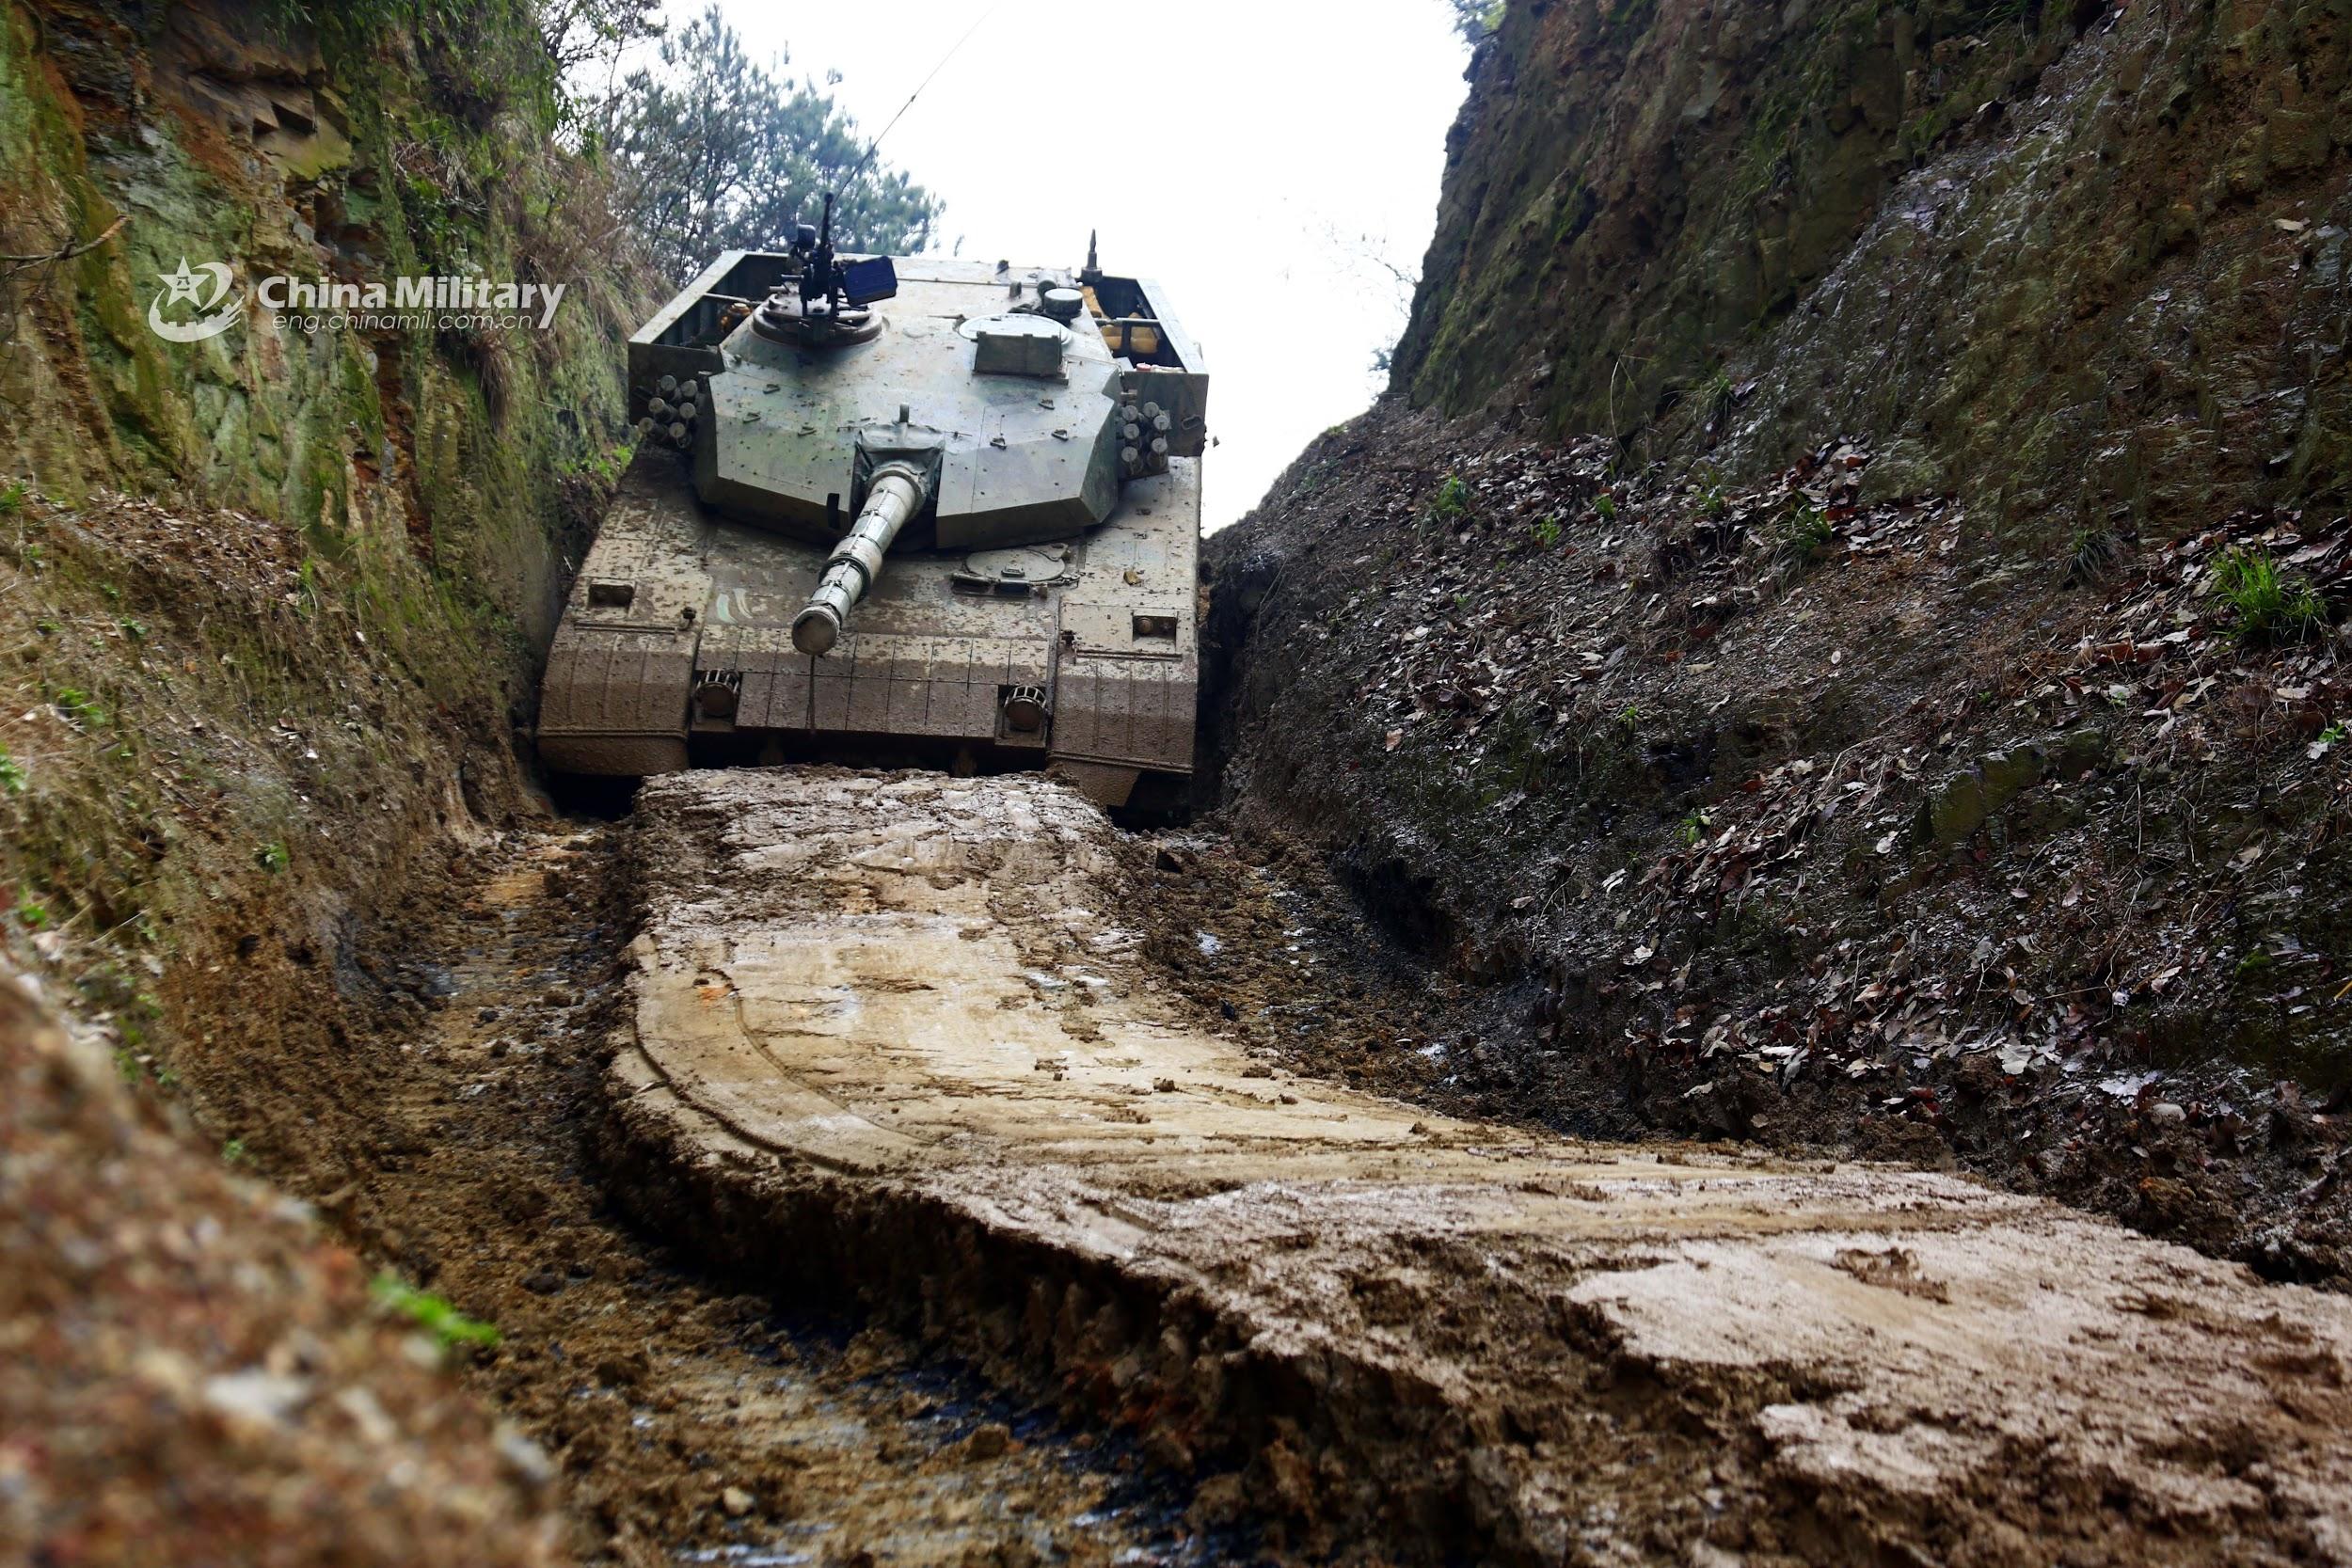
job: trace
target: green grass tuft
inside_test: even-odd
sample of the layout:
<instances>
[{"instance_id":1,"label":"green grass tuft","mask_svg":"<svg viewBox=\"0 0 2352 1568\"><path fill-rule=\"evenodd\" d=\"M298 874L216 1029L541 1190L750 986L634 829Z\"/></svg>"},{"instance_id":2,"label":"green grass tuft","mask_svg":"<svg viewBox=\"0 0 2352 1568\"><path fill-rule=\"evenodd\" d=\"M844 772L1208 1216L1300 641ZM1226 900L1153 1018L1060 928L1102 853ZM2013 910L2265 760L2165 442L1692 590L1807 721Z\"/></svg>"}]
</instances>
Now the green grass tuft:
<instances>
[{"instance_id":1,"label":"green grass tuft","mask_svg":"<svg viewBox=\"0 0 2352 1568\"><path fill-rule=\"evenodd\" d=\"M67 687L59 689L53 701L53 705L59 714L69 720L90 725L103 725L107 717L103 705L92 695L76 688Z\"/></svg>"},{"instance_id":2,"label":"green grass tuft","mask_svg":"<svg viewBox=\"0 0 2352 1568\"><path fill-rule=\"evenodd\" d=\"M2103 581L2120 561L2123 552L2122 542L2111 529L2085 527L2075 529L2071 541L2064 582L2068 586L2084 586Z\"/></svg>"},{"instance_id":3,"label":"green grass tuft","mask_svg":"<svg viewBox=\"0 0 2352 1568\"><path fill-rule=\"evenodd\" d=\"M1808 570L1834 537L1834 530L1821 509L1809 505L1797 505L1785 514L1776 526L1773 541L1773 561L1783 574L1793 578Z\"/></svg>"},{"instance_id":4,"label":"green grass tuft","mask_svg":"<svg viewBox=\"0 0 2352 1568\"><path fill-rule=\"evenodd\" d=\"M2217 561L2212 573L2216 590L2235 612L2230 635L2244 644L2266 646L2305 642L2327 626L2328 608L2309 584L2291 575L2281 574L2266 552L2233 548Z\"/></svg>"},{"instance_id":5,"label":"green grass tuft","mask_svg":"<svg viewBox=\"0 0 2352 1568\"><path fill-rule=\"evenodd\" d=\"M1470 486L1457 475L1449 473L1441 482L1430 504L1427 515L1430 520L1450 525L1468 518L1471 511L1471 492Z\"/></svg>"}]
</instances>

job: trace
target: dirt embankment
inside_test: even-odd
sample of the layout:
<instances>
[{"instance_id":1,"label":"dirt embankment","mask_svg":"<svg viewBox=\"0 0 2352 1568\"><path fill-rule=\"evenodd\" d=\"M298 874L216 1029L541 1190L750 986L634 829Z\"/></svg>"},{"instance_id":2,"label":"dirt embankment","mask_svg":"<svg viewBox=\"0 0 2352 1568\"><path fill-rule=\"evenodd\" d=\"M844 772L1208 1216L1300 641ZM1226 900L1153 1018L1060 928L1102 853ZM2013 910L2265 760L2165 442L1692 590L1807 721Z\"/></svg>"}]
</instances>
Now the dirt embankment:
<instances>
[{"instance_id":1,"label":"dirt embankment","mask_svg":"<svg viewBox=\"0 0 2352 1568\"><path fill-rule=\"evenodd\" d=\"M1949 1176L1530 1136L1297 1076L1173 989L1147 950L1187 935L1102 821L1074 793L1033 778L968 780L811 769L682 774L646 786L631 838L637 916L609 1083L624 1200L704 1246L797 1290L850 1298L963 1349L1001 1377L1057 1389L1069 1407L1136 1426L1160 1462L1202 1475L1197 1508L1261 1513L1279 1548L1518 1561L1940 1560L1976 1562L2292 1560L2345 1550L2344 1398L2352 1318L2337 1297L2263 1286L2242 1270Z\"/></svg>"},{"instance_id":2,"label":"dirt embankment","mask_svg":"<svg viewBox=\"0 0 2352 1568\"><path fill-rule=\"evenodd\" d=\"M2100 1209L2283 1279L2352 1280L2344 942L2352 887L2344 837L2348 475L2344 298L2352 43L2341 7L1843 3L1758 12L1662 0L1654 5L1513 4L1475 60L1425 274L1388 402L1311 446L1248 520L1210 542L1210 763L1240 836L1308 894L1342 890L1385 935L1369 966L1433 975L1410 1015L1319 1038L1271 1011L1244 1019L1310 1061L1487 1113L1616 1136L1657 1131L1945 1163ZM1201 958L1202 983L1251 987L1247 960Z\"/></svg>"},{"instance_id":3,"label":"dirt embankment","mask_svg":"<svg viewBox=\"0 0 2352 1568\"><path fill-rule=\"evenodd\" d=\"M1248 1021L1311 1062L1484 1111L1619 1136L1661 1131L1946 1163L2099 1209L2284 1279L2352 1280L2344 936L2352 886L2342 836L2347 457L2341 287L2351 219L2341 177L2352 40L2331 6L1835 4L1754 14L1664 0L1656 5L1514 5L1478 55L1391 400L1308 449L1250 518L1212 542L1212 760L1241 836L1307 889L1342 889L1387 935L1373 967L1438 975L1415 1012L1329 1040L1269 1012Z\"/></svg>"},{"instance_id":4,"label":"dirt embankment","mask_svg":"<svg viewBox=\"0 0 2352 1568\"><path fill-rule=\"evenodd\" d=\"M298 531L248 515L102 495L72 510L15 488L0 494L0 637L15 655L18 688L0 735L10 995L38 997L71 1021L76 1044L59 1049L24 1008L9 1019L9 1137L7 1320L21 1374L2 1392L13 1448L10 1528L28 1551L63 1560L184 1560L208 1553L284 1561L407 1561L432 1539L489 1560L554 1560L571 1555L543 1452L519 1433L493 1442L491 1416L445 1371L430 1337L418 1365L409 1316L372 1301L368 1282L381 1267L427 1274L395 1246L345 1251L356 1232L316 1227L301 1198L331 1198L349 1173L402 1147L385 1114L405 1043L362 1001L371 961L363 942L385 891L437 874L449 849L479 849L529 805L495 727L440 712L432 693L494 690L444 605L419 578L318 562Z\"/></svg>"},{"instance_id":5,"label":"dirt embankment","mask_svg":"<svg viewBox=\"0 0 2352 1568\"><path fill-rule=\"evenodd\" d=\"M562 1522L548 1505L547 1459L527 1437L500 1426L438 1367L443 1352L413 1323L372 1306L365 1264L321 1235L304 1208L204 1149L169 1117L124 1089L93 1042L72 1045L10 982L0 986L0 1557L21 1562L181 1565L203 1558L262 1564L550 1563L564 1560Z\"/></svg>"},{"instance_id":6,"label":"dirt embankment","mask_svg":"<svg viewBox=\"0 0 2352 1568\"><path fill-rule=\"evenodd\" d=\"M1962 1164L2016 1188L2067 1196L2284 1278L2346 1278L2343 1131L2346 862L2340 632L2226 590L2234 562L2265 562L2324 607L2340 592L2352 542L2332 513L2234 515L2184 539L2096 532L2061 559L2018 561L1963 499L1892 495L1867 446L1834 440L1756 487L1614 466L1605 441L1558 449L1387 405L1309 451L1253 519L1213 541L1223 779L1235 826L1306 885L1339 885L1386 931L1386 958L1442 977L1414 1015L1316 1045L1271 1015L1256 1022L1309 1056L1491 1113L1616 1136L1660 1131Z\"/></svg>"},{"instance_id":7,"label":"dirt embankment","mask_svg":"<svg viewBox=\"0 0 2352 1568\"><path fill-rule=\"evenodd\" d=\"M8 1451L9 1526L64 1561L86 1544L79 1481L116 1465L123 1483L88 1494L157 1558L409 1561L451 1524L403 1486L437 1487L480 1528L470 1557L557 1556L577 1541L543 1492L509 1496L484 1404L441 1373L416 1369L362 1289L379 1265L429 1272L400 1247L368 1236L365 1264L258 1201L217 1201L260 1176L317 1200L419 1148L388 1116L404 1040L383 1017L367 929L392 890L421 885L535 811L514 758L532 655L621 421L609 340L635 283L624 263L579 245L595 183L570 179L532 85L548 67L537 29L516 10L325 13L195 5L152 12L102 3L8 7L0 24L0 641L11 670L0 739L0 932L10 974L73 1023L82 1050L170 1114L177 1139L59 1073L30 1078L22 1112L104 1177L57 1198L47 1187L7 1240L11 1333L21 1346L81 1317L106 1332L55 1386L10 1383L5 1428L72 1433L54 1452ZM464 271L570 278L576 308L527 342L278 326L263 311L194 344L151 332L143 312L182 259L228 265L242 288L269 274L352 279ZM132 1495L166 1453L217 1507L169 1512ZM145 1338L146 1372L107 1335ZM186 1173L233 1165L233 1189ZM109 1117L144 1130L103 1143Z\"/></svg>"}]
</instances>

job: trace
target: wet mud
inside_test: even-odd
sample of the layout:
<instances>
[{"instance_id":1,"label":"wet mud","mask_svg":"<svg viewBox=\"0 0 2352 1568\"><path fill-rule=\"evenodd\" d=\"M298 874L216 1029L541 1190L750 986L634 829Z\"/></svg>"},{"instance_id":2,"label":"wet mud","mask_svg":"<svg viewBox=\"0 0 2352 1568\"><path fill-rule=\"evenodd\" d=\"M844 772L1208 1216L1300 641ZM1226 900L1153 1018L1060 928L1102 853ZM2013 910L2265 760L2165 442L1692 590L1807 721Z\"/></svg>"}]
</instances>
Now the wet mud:
<instances>
[{"instance_id":1,"label":"wet mud","mask_svg":"<svg viewBox=\"0 0 2352 1568\"><path fill-rule=\"evenodd\" d=\"M933 1348L851 1315L796 1308L682 1247L675 1217L638 1203L632 1224L588 1145L603 1107L600 1044L616 986L612 827L570 825L518 831L472 846L370 926L343 966L346 1008L371 1022L355 1055L373 1062L371 1149L317 1206L369 1255L500 1335L460 1370L528 1438L568 1523L567 1553L584 1560L740 1564L1220 1562L1247 1555L1248 1536L1190 1520L1191 1490L1148 1461L1135 1442L1066 1425L1033 1400L1012 1398Z\"/></svg>"},{"instance_id":2,"label":"wet mud","mask_svg":"<svg viewBox=\"0 0 2352 1568\"><path fill-rule=\"evenodd\" d=\"M2352 1551L2352 1302L2258 1281L2245 1270L1952 1175L1660 1146L1589 1144L1440 1114L1297 1075L1153 960L1136 856L1075 794L1045 782L802 770L702 773L649 783L628 837L628 940L606 1043L604 1157L622 1203L739 1276L851 1307L1085 1419L1134 1433L1151 1464L1194 1486L1193 1520L1254 1519L1275 1553L1531 1561L2273 1561L2341 1560Z\"/></svg>"}]
</instances>

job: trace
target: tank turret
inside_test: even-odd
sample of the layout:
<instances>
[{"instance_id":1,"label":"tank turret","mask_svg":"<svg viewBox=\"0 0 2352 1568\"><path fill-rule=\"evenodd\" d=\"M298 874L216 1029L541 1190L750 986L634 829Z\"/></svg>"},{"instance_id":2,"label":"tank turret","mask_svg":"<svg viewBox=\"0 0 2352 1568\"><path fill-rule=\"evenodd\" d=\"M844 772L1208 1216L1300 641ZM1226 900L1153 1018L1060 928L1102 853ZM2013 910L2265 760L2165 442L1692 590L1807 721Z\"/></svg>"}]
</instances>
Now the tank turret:
<instances>
[{"instance_id":1,"label":"tank turret","mask_svg":"<svg viewBox=\"0 0 2352 1568\"><path fill-rule=\"evenodd\" d=\"M692 765L818 758L993 768L1054 766L1110 804L1179 786L1191 768L1196 678L1196 569L1207 379L1200 356L1149 280L1105 275L1093 262L1076 271L947 259L836 256L828 216L780 252L726 252L647 323L628 345L640 449L569 598L548 663L538 737L544 757L560 770L636 775Z\"/></svg>"}]
</instances>

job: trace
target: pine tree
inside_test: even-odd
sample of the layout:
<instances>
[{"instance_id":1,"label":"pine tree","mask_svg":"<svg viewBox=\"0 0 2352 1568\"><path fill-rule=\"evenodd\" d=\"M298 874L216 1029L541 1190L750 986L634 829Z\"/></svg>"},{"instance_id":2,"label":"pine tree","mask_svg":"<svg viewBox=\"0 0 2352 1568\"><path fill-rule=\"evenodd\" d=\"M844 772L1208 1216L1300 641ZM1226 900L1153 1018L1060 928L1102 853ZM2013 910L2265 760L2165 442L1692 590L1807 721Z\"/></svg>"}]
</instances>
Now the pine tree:
<instances>
[{"instance_id":1,"label":"pine tree","mask_svg":"<svg viewBox=\"0 0 2352 1568\"><path fill-rule=\"evenodd\" d=\"M834 239L844 251L909 254L928 245L943 203L902 172L875 162L850 180L869 150L850 116L813 81L779 75L755 62L715 6L661 43L659 64L634 71L596 117L596 137L615 172L619 207L644 239L658 266L683 282L723 248L782 249L797 222L816 222L826 190L837 192Z\"/></svg>"}]
</instances>

